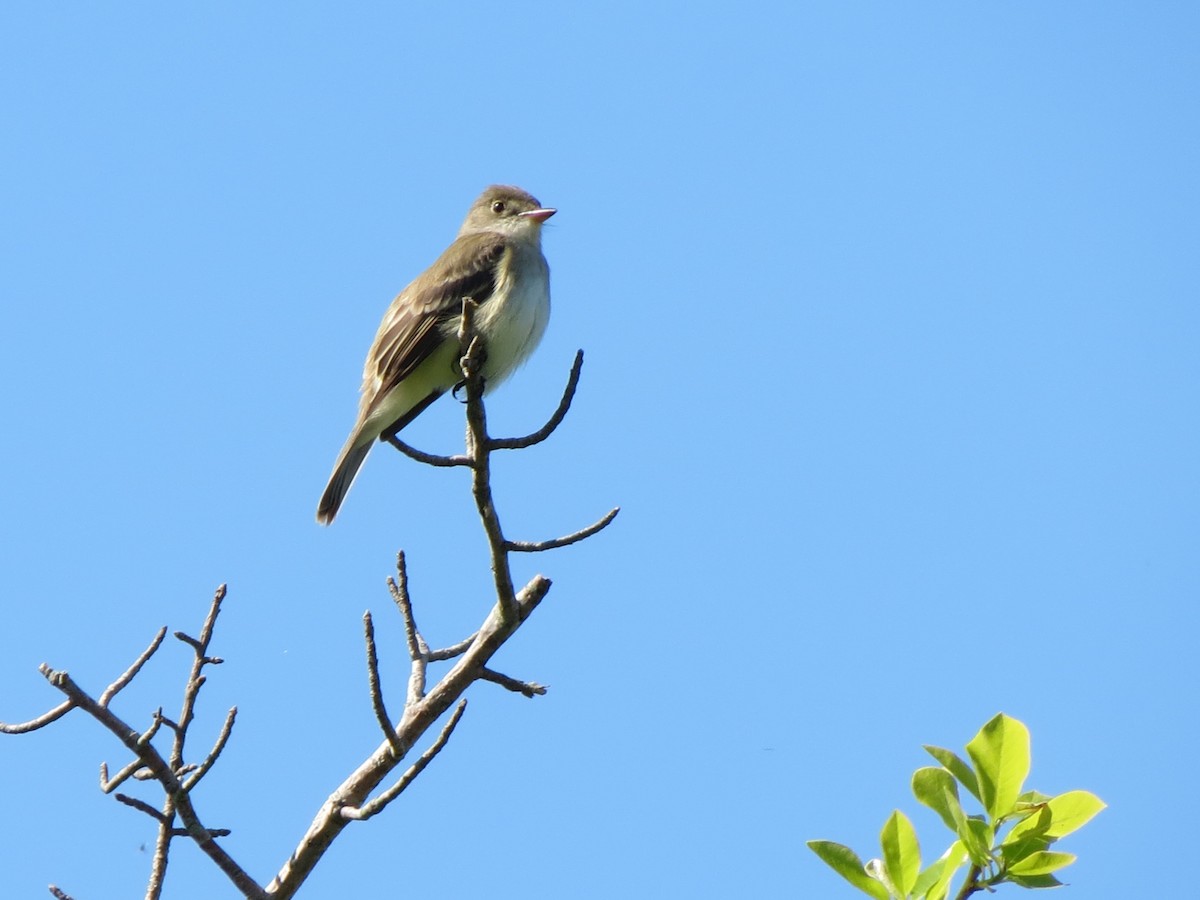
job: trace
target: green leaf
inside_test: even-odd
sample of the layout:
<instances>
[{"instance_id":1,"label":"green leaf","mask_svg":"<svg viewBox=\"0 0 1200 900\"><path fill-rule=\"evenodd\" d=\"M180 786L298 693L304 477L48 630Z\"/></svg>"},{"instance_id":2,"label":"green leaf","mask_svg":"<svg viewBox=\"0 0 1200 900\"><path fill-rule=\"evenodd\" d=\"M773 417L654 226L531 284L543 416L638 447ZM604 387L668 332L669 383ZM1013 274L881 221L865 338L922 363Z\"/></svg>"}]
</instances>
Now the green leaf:
<instances>
[{"instance_id":1,"label":"green leaf","mask_svg":"<svg viewBox=\"0 0 1200 900\"><path fill-rule=\"evenodd\" d=\"M989 815L995 822L1012 812L1030 767L1030 742L1028 729L1023 723L1001 713L988 722L967 745L967 751L975 766L982 802Z\"/></svg>"},{"instance_id":2,"label":"green leaf","mask_svg":"<svg viewBox=\"0 0 1200 900\"><path fill-rule=\"evenodd\" d=\"M1028 831L1015 836L1011 834L1003 841L1000 847L1001 857L1006 868L1034 853L1046 850L1053 841L1038 832ZM1047 821L1050 816L1046 813Z\"/></svg>"},{"instance_id":3,"label":"green leaf","mask_svg":"<svg viewBox=\"0 0 1200 900\"><path fill-rule=\"evenodd\" d=\"M967 859L967 854L962 842L956 840L944 854L921 873L913 887L912 896L926 900L944 900L949 891L951 883L957 871Z\"/></svg>"},{"instance_id":4,"label":"green leaf","mask_svg":"<svg viewBox=\"0 0 1200 900\"><path fill-rule=\"evenodd\" d=\"M954 820L956 833L965 848L972 863L981 866L987 866L991 861L991 843L994 833L980 817L968 817L947 790L946 805Z\"/></svg>"},{"instance_id":5,"label":"green leaf","mask_svg":"<svg viewBox=\"0 0 1200 900\"><path fill-rule=\"evenodd\" d=\"M1074 854L1051 851L1039 851L1031 854L1009 867L1007 871L1011 875L1027 876L1048 874L1073 863L1077 858Z\"/></svg>"},{"instance_id":6,"label":"green leaf","mask_svg":"<svg viewBox=\"0 0 1200 900\"><path fill-rule=\"evenodd\" d=\"M885 868L892 884L903 898L908 896L920 870L920 851L916 834L910 821L901 811L895 810L885 823L880 836Z\"/></svg>"},{"instance_id":7,"label":"green leaf","mask_svg":"<svg viewBox=\"0 0 1200 900\"><path fill-rule=\"evenodd\" d=\"M1062 886L1063 882L1059 881L1056 877L1050 874L1026 876L1018 875L1011 875L1004 879L1016 885L1031 889L1040 888L1050 888Z\"/></svg>"},{"instance_id":8,"label":"green leaf","mask_svg":"<svg viewBox=\"0 0 1200 900\"><path fill-rule=\"evenodd\" d=\"M1035 834L1056 840L1080 828L1107 806L1100 799L1090 792L1077 790L1061 794L1046 801L1042 812L1018 822L1011 831L1007 840L1011 841L1029 833Z\"/></svg>"},{"instance_id":9,"label":"green leaf","mask_svg":"<svg viewBox=\"0 0 1200 900\"><path fill-rule=\"evenodd\" d=\"M889 900L889 892L880 882L867 874L866 868L861 859L848 847L831 841L811 840L806 843L817 855L851 884L877 900Z\"/></svg>"},{"instance_id":10,"label":"green leaf","mask_svg":"<svg viewBox=\"0 0 1200 900\"><path fill-rule=\"evenodd\" d=\"M915 771L912 780L912 790L918 801L937 812L949 829L957 832L957 819L950 806L958 806L961 813L957 789L957 783L951 773L941 767L922 767Z\"/></svg>"},{"instance_id":11,"label":"green leaf","mask_svg":"<svg viewBox=\"0 0 1200 900\"><path fill-rule=\"evenodd\" d=\"M967 763L950 750L930 745L924 745L924 749L928 752L960 782L975 797L982 802L982 798L975 773Z\"/></svg>"},{"instance_id":12,"label":"green leaf","mask_svg":"<svg viewBox=\"0 0 1200 900\"><path fill-rule=\"evenodd\" d=\"M992 860L991 846L994 839L994 830L986 821L977 817L970 817L965 820L965 836L960 833L972 862L982 866L987 866Z\"/></svg>"},{"instance_id":13,"label":"green leaf","mask_svg":"<svg viewBox=\"0 0 1200 900\"><path fill-rule=\"evenodd\" d=\"M1044 804L1051 799L1050 795L1043 794L1035 790L1030 790L1022 793L1018 798L1017 807L1020 808L1025 805L1032 806L1039 806Z\"/></svg>"}]
</instances>

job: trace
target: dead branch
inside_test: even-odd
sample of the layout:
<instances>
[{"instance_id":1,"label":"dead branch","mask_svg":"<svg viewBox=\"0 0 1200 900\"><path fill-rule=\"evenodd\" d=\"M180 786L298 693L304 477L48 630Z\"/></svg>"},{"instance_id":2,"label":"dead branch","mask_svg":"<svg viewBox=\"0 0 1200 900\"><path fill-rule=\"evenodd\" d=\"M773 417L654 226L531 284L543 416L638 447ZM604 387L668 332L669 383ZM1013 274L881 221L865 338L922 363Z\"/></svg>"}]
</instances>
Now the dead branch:
<instances>
[{"instance_id":1,"label":"dead branch","mask_svg":"<svg viewBox=\"0 0 1200 900\"><path fill-rule=\"evenodd\" d=\"M583 349L577 351L573 362L568 381L558 407L544 426L534 433L518 438L490 438L489 449L522 449L544 441L554 432L564 419L572 403L580 377L583 360Z\"/></svg>"},{"instance_id":2,"label":"dead branch","mask_svg":"<svg viewBox=\"0 0 1200 900\"><path fill-rule=\"evenodd\" d=\"M343 807L340 811L343 817L350 820L366 820L379 813L406 789L443 748L456 727L467 705L467 701L464 697L459 702L451 716L435 741L401 777L396 784L382 793L376 798L360 807Z\"/></svg>"},{"instance_id":3,"label":"dead branch","mask_svg":"<svg viewBox=\"0 0 1200 900\"><path fill-rule=\"evenodd\" d=\"M540 542L507 541L506 546L509 551L520 552L541 552L566 546L579 542L597 533L607 527L618 515L620 508L616 507L596 522L570 535Z\"/></svg>"},{"instance_id":4,"label":"dead branch","mask_svg":"<svg viewBox=\"0 0 1200 900\"><path fill-rule=\"evenodd\" d=\"M258 885L216 842L230 830L205 828L196 811L190 794L217 761L231 737L238 708L231 708L211 749L200 764L185 762L185 746L207 667L223 662L208 651L226 590L223 584L216 592L198 637L175 631L175 637L193 650L178 720L167 718L159 707L148 729L139 734L108 708L114 697L136 677L162 644L167 628L160 629L145 651L95 700L64 672L41 666L44 676L67 697L61 705L30 722L0 726L0 733L18 734L42 728L78 707L119 739L134 758L110 779L107 764L100 765L100 789L109 794L131 779L157 781L165 795L161 810L135 797L116 792L114 799L155 819L158 828L147 898L160 898L172 839L189 836L247 898L291 898L348 823L373 818L394 801L445 747L463 715L467 701L463 695L475 681L488 681L530 698L547 693L545 685L516 679L488 667L493 656L535 610L550 590L551 581L539 574L516 591L509 563L509 553L543 551L574 544L606 528L618 514L618 508L574 534L539 542L513 541L505 538L493 500L490 482L490 455L493 450L523 448L544 441L562 423L574 397L582 367L582 350L576 356L559 406L541 430L521 438L494 439L488 436L482 370L487 351L474 329L475 304L468 299L463 305L459 337L467 419L466 454L442 457L414 449L391 435L384 438L413 459L433 466L471 468L473 498L487 537L496 601L476 633L444 648L432 651L416 625L404 552L397 554L397 574L386 583L402 619L411 668L402 716L395 723L385 704L373 618L368 610L363 617L369 692L372 708L385 740L323 803L303 838L266 889ZM386 790L371 796L434 725L450 712L432 744ZM427 691L427 666L437 662L451 662L449 670ZM161 754L152 741L164 725L172 737L169 754ZM54 896L67 896L52 885Z\"/></svg>"},{"instance_id":5,"label":"dead branch","mask_svg":"<svg viewBox=\"0 0 1200 900\"><path fill-rule=\"evenodd\" d=\"M548 688L535 682L524 682L485 667L480 674L479 679L497 684L513 692L520 693L529 698L546 694Z\"/></svg>"}]
</instances>

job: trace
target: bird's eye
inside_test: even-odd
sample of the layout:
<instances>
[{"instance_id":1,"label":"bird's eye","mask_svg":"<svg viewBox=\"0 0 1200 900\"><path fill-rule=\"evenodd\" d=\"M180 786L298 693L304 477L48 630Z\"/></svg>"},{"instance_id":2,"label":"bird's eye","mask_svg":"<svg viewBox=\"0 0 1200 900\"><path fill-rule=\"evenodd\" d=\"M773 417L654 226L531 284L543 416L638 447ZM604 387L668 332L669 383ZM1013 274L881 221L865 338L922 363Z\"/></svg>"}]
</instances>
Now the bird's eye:
<instances>
[{"instance_id":1,"label":"bird's eye","mask_svg":"<svg viewBox=\"0 0 1200 900\"><path fill-rule=\"evenodd\" d=\"M502 214L505 210L505 202L498 200L493 202L491 206L492 211L497 214Z\"/></svg>"}]
</instances>

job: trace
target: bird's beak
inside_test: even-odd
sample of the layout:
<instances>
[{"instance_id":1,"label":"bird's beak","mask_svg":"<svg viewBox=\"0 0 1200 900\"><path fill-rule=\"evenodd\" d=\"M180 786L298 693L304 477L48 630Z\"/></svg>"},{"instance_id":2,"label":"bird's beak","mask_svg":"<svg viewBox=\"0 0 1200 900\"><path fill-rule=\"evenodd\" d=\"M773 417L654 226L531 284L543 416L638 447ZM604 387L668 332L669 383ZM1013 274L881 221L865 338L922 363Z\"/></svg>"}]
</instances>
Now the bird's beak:
<instances>
[{"instance_id":1,"label":"bird's beak","mask_svg":"<svg viewBox=\"0 0 1200 900\"><path fill-rule=\"evenodd\" d=\"M536 222L541 223L555 214L557 210L553 208L541 208L518 213L519 217L531 219Z\"/></svg>"}]
</instances>

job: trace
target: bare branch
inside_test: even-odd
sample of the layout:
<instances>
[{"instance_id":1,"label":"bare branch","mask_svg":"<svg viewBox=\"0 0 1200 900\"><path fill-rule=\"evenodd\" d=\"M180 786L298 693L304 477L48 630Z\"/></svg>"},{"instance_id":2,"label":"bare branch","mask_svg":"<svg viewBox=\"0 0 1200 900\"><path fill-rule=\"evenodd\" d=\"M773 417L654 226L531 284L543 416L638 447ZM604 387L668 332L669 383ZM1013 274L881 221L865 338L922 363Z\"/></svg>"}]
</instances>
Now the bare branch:
<instances>
[{"instance_id":1,"label":"bare branch","mask_svg":"<svg viewBox=\"0 0 1200 900\"><path fill-rule=\"evenodd\" d=\"M544 426L534 433L518 438L492 438L489 443L489 449L522 449L544 441L554 432L564 419L570 407L579 382L583 360L583 350L578 350L574 360L566 387L558 407Z\"/></svg>"},{"instance_id":2,"label":"bare branch","mask_svg":"<svg viewBox=\"0 0 1200 900\"><path fill-rule=\"evenodd\" d=\"M174 637L182 642L186 643L199 653L200 643L201 642L182 631L177 631L173 633Z\"/></svg>"},{"instance_id":3,"label":"bare branch","mask_svg":"<svg viewBox=\"0 0 1200 900\"><path fill-rule=\"evenodd\" d=\"M210 770L225 747L230 737L237 714L237 707L233 706L229 711L212 749L203 762L197 766L186 766L177 774L181 776L188 770L194 769L194 773L182 783L184 790L190 791Z\"/></svg>"},{"instance_id":4,"label":"bare branch","mask_svg":"<svg viewBox=\"0 0 1200 900\"><path fill-rule=\"evenodd\" d=\"M370 699L378 723L392 749L393 753L398 760L403 754L403 749L386 709L383 697L378 670L378 660L371 614L368 610L363 617L366 648Z\"/></svg>"},{"instance_id":5,"label":"bare branch","mask_svg":"<svg viewBox=\"0 0 1200 900\"><path fill-rule=\"evenodd\" d=\"M175 733L170 759L171 770L179 770L184 764L183 757L187 731L194 716L194 711L199 692L206 680L201 673L205 665L220 663L220 658L211 658L207 654L213 631L223 601L226 595L226 585L222 584L217 589L202 627L199 639L193 639L176 631L176 636L193 647L194 657L189 677L184 690L184 696L180 716L177 724L173 729Z\"/></svg>"},{"instance_id":6,"label":"bare branch","mask_svg":"<svg viewBox=\"0 0 1200 900\"><path fill-rule=\"evenodd\" d=\"M116 776L109 780L107 764L102 762L100 768L100 790L106 794L110 793L144 767L144 763L140 759L136 759L119 771Z\"/></svg>"},{"instance_id":7,"label":"bare branch","mask_svg":"<svg viewBox=\"0 0 1200 900\"><path fill-rule=\"evenodd\" d=\"M173 767L159 753L152 743L142 741L143 736L77 685L65 671L57 671L42 663L38 668L52 685L66 695L73 704L87 713L120 740L123 745L148 768L167 794L167 813L153 812L161 824L159 846L156 850L156 873L160 876L159 859L165 867L165 849L161 833L169 824L171 812L178 813L188 834L247 898L266 898L262 889L216 842L213 834L201 823L187 791L180 782ZM218 593L199 643L205 647L210 637L216 608L224 594L223 588ZM183 727L176 726L176 752L181 750ZM199 665L203 664L201 651L193 668L193 678L188 687L192 688ZM150 892L156 895L154 885L162 883L152 874ZM128 803L141 810L142 800ZM170 726L165 717L155 716ZM185 711L190 714L185 701Z\"/></svg>"},{"instance_id":8,"label":"bare branch","mask_svg":"<svg viewBox=\"0 0 1200 900\"><path fill-rule=\"evenodd\" d=\"M529 698L540 695L546 695L547 687L534 682L524 682L487 668L483 668L480 673L479 678L499 685L513 692L520 693Z\"/></svg>"},{"instance_id":9,"label":"bare branch","mask_svg":"<svg viewBox=\"0 0 1200 900\"><path fill-rule=\"evenodd\" d=\"M540 604L550 589L551 581L536 575L517 595L516 619L506 620L496 607L489 613L471 645L446 674L419 703L407 710L399 735L406 753L441 716L447 712L477 678L480 670ZM305 835L267 888L268 896L282 898L292 897L349 821L340 812L345 807L360 807L396 763L391 746L386 740L323 803Z\"/></svg>"},{"instance_id":10,"label":"bare branch","mask_svg":"<svg viewBox=\"0 0 1200 900\"><path fill-rule=\"evenodd\" d=\"M437 650L429 651L426 658L431 662L451 659L461 655L469 649L476 639L478 632L475 632L463 640L447 648Z\"/></svg>"},{"instance_id":11,"label":"bare branch","mask_svg":"<svg viewBox=\"0 0 1200 900\"><path fill-rule=\"evenodd\" d=\"M232 830L227 828L214 828L209 830L210 834L215 837L225 837L232 834ZM188 831L183 828L172 828L170 831L170 837L189 837Z\"/></svg>"},{"instance_id":12,"label":"bare branch","mask_svg":"<svg viewBox=\"0 0 1200 900\"><path fill-rule=\"evenodd\" d=\"M513 621L518 613L513 584L505 547L506 543L495 507L490 486L490 440L487 433L486 412L482 401L484 389L482 366L486 351L474 329L473 318L477 305L468 298L463 301L459 337L463 354L460 360L466 393L467 444L468 454L472 460L472 491L489 545L494 583L500 611L505 621Z\"/></svg>"},{"instance_id":13,"label":"bare branch","mask_svg":"<svg viewBox=\"0 0 1200 900\"><path fill-rule=\"evenodd\" d=\"M163 626L146 649L122 675L107 688L98 700L101 706L107 706L118 692L128 685L159 647L163 640L167 630L166 626Z\"/></svg>"},{"instance_id":14,"label":"bare branch","mask_svg":"<svg viewBox=\"0 0 1200 900\"><path fill-rule=\"evenodd\" d=\"M413 782L445 745L456 727L467 705L467 701L464 697L459 702L450 718L435 741L401 777L398 782L375 799L359 807L342 807L340 813L343 818L350 820L366 820L381 812Z\"/></svg>"},{"instance_id":15,"label":"bare branch","mask_svg":"<svg viewBox=\"0 0 1200 900\"><path fill-rule=\"evenodd\" d=\"M165 721L163 716L161 707L159 707L152 718L151 725L138 739L139 744L144 746L151 741Z\"/></svg>"},{"instance_id":16,"label":"bare branch","mask_svg":"<svg viewBox=\"0 0 1200 900\"><path fill-rule=\"evenodd\" d=\"M408 457L418 462L437 467L471 466L470 458L461 454L448 456L432 454L418 449L401 440L395 434L385 435L381 438Z\"/></svg>"},{"instance_id":17,"label":"bare branch","mask_svg":"<svg viewBox=\"0 0 1200 900\"><path fill-rule=\"evenodd\" d=\"M409 592L405 553L401 550L397 555L397 578L387 578L389 591L401 614L404 622L406 640L411 661L411 671L406 699L406 708L416 703L424 696L429 649L416 624Z\"/></svg>"},{"instance_id":18,"label":"bare branch","mask_svg":"<svg viewBox=\"0 0 1200 900\"><path fill-rule=\"evenodd\" d=\"M21 734L31 732L47 726L58 720L76 706L68 699L56 707L36 718L23 723L11 724L0 722L0 733L13 734Z\"/></svg>"},{"instance_id":19,"label":"bare branch","mask_svg":"<svg viewBox=\"0 0 1200 900\"><path fill-rule=\"evenodd\" d=\"M515 552L540 552L570 545L583 540L601 531L613 521L621 509L616 507L596 522L570 535L541 542L506 541L506 549Z\"/></svg>"},{"instance_id":20,"label":"bare branch","mask_svg":"<svg viewBox=\"0 0 1200 900\"><path fill-rule=\"evenodd\" d=\"M397 555L397 579L389 577L387 581L389 592L401 613L404 622L406 638L410 655L410 659L415 660L421 657L419 631L416 624L409 593L405 553L401 550Z\"/></svg>"},{"instance_id":21,"label":"bare branch","mask_svg":"<svg viewBox=\"0 0 1200 900\"><path fill-rule=\"evenodd\" d=\"M168 817L153 807L141 800L121 793L113 795L117 801L140 811L146 814L161 824L168 824Z\"/></svg>"}]
</instances>

